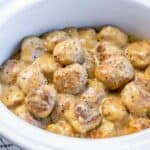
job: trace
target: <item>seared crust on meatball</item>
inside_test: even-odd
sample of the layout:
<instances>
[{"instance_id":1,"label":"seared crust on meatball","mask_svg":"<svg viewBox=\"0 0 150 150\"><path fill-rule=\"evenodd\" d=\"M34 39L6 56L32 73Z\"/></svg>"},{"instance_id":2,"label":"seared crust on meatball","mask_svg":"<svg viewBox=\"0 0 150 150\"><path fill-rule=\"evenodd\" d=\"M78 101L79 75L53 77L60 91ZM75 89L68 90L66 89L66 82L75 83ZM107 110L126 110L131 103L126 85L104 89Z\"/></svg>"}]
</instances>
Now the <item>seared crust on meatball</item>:
<instances>
[{"instance_id":1,"label":"seared crust on meatball","mask_svg":"<svg viewBox=\"0 0 150 150\"><path fill-rule=\"evenodd\" d=\"M96 78L103 82L109 89L113 90L117 89L121 87L129 81L134 77L134 70L132 66L128 60L123 56L117 57L119 56L113 56L105 60L96 68L95 73Z\"/></svg>"},{"instance_id":2,"label":"seared crust on meatball","mask_svg":"<svg viewBox=\"0 0 150 150\"><path fill-rule=\"evenodd\" d=\"M68 121L72 126L75 130L76 131L80 133L85 133L97 127L100 123L102 118L98 108L97 104L96 104L92 102L83 101L72 105L69 110L68 109L65 113L65 116Z\"/></svg>"},{"instance_id":3,"label":"seared crust on meatball","mask_svg":"<svg viewBox=\"0 0 150 150\"><path fill-rule=\"evenodd\" d=\"M112 56L119 56L124 55L124 51L122 49L111 43L106 41L101 41L98 46L97 49L97 54L100 61L102 61Z\"/></svg>"},{"instance_id":4,"label":"seared crust on meatball","mask_svg":"<svg viewBox=\"0 0 150 150\"><path fill-rule=\"evenodd\" d=\"M63 65L68 65L74 63L83 63L84 59L84 51L81 45L81 42L77 39L69 39L63 42L61 42L55 46L53 53L53 55L56 61Z\"/></svg>"},{"instance_id":5,"label":"seared crust on meatball","mask_svg":"<svg viewBox=\"0 0 150 150\"><path fill-rule=\"evenodd\" d=\"M56 91L52 85L43 85L38 88L30 92L27 96L25 100L26 106L29 112L30 112L35 116L39 118L44 118L48 116L52 111L54 107L56 98Z\"/></svg>"},{"instance_id":6,"label":"seared crust on meatball","mask_svg":"<svg viewBox=\"0 0 150 150\"><path fill-rule=\"evenodd\" d=\"M40 71L38 68L35 68L31 66L28 67L19 73L19 74L17 78L17 83L24 93L29 94L27 93L34 89L40 86L41 85L46 84L47 82L46 78L44 76Z\"/></svg>"},{"instance_id":7,"label":"seared crust on meatball","mask_svg":"<svg viewBox=\"0 0 150 150\"><path fill-rule=\"evenodd\" d=\"M87 80L87 73L85 69L85 68L78 64L74 64L67 66L68 67L58 69L54 74L54 84L57 90L62 93L75 94L77 94L81 92L84 88L86 84Z\"/></svg>"},{"instance_id":8,"label":"seared crust on meatball","mask_svg":"<svg viewBox=\"0 0 150 150\"><path fill-rule=\"evenodd\" d=\"M118 28L117 27L109 26L104 26L100 31L98 34L98 39L101 41L102 40L110 42L120 47L123 47L127 45L128 40L128 36Z\"/></svg>"},{"instance_id":9,"label":"seared crust on meatball","mask_svg":"<svg viewBox=\"0 0 150 150\"><path fill-rule=\"evenodd\" d=\"M150 63L150 46L149 42L145 41L137 41L139 42L135 42L130 44L129 45L126 49L126 54L129 59L134 67L139 69L143 69L149 65Z\"/></svg>"}]
</instances>

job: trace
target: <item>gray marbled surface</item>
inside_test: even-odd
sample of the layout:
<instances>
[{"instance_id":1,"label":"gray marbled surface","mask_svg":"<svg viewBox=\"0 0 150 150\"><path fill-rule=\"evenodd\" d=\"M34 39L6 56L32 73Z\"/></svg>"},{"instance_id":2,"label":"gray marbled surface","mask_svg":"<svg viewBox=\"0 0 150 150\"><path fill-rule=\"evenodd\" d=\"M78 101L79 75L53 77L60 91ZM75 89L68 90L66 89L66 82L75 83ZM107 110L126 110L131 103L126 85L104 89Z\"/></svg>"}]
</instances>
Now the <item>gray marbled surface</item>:
<instances>
[{"instance_id":1,"label":"gray marbled surface","mask_svg":"<svg viewBox=\"0 0 150 150\"><path fill-rule=\"evenodd\" d=\"M23 149L16 145L11 142L2 136L0 134L0 150L23 150Z\"/></svg>"}]
</instances>

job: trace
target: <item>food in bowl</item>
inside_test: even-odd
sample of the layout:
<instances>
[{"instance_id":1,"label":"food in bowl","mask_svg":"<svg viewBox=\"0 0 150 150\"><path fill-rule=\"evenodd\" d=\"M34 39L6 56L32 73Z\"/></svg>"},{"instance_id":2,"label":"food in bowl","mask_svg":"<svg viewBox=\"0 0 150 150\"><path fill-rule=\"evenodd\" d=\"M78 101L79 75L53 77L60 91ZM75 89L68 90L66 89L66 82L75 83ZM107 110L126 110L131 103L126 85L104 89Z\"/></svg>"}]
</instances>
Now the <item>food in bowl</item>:
<instances>
[{"instance_id":1,"label":"food in bowl","mask_svg":"<svg viewBox=\"0 0 150 150\"><path fill-rule=\"evenodd\" d=\"M35 36L26 37L21 44L20 51L4 63L1 67L0 74L1 92L0 96L3 103L18 116L30 123L36 126L51 132L63 135L75 137L94 138L99 138L119 136L137 132L150 127L150 77L149 73L150 63L150 42L147 40L130 40L129 36L118 28L111 26L106 26L97 31L93 28L79 28L79 29L72 27L46 33L39 37Z\"/></svg>"}]
</instances>

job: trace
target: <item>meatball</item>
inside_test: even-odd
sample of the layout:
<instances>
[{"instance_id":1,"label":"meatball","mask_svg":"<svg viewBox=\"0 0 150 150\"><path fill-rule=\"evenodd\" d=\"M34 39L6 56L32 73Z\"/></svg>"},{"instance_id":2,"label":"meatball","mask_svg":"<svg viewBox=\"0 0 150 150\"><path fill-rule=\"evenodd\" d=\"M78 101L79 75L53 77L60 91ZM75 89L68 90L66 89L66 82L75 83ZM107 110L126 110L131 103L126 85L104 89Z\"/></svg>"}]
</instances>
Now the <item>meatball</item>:
<instances>
[{"instance_id":1,"label":"meatball","mask_svg":"<svg viewBox=\"0 0 150 150\"><path fill-rule=\"evenodd\" d=\"M96 49L92 49L92 50L87 49L84 51L84 55L85 61L83 65L86 69L88 73L88 77L90 78L94 78L95 76L95 69L96 67L99 63L99 61L97 57Z\"/></svg>"},{"instance_id":2,"label":"meatball","mask_svg":"<svg viewBox=\"0 0 150 150\"><path fill-rule=\"evenodd\" d=\"M0 71L0 79L3 83L7 84L14 83L16 80L18 74L24 67L25 69L25 64L20 63L18 60L12 59L13 60L8 60L2 67Z\"/></svg>"},{"instance_id":3,"label":"meatball","mask_svg":"<svg viewBox=\"0 0 150 150\"><path fill-rule=\"evenodd\" d=\"M68 34L66 32L62 31L54 31L46 33L43 37L45 45L47 49L47 51L52 52L53 52L53 50L57 43L58 44L60 42L65 41L65 40L70 38Z\"/></svg>"},{"instance_id":4,"label":"meatball","mask_svg":"<svg viewBox=\"0 0 150 150\"><path fill-rule=\"evenodd\" d=\"M63 135L68 136L73 136L73 131L71 126L64 120L61 120L57 122L52 124L48 125L47 130L51 132Z\"/></svg>"},{"instance_id":5,"label":"meatball","mask_svg":"<svg viewBox=\"0 0 150 150\"><path fill-rule=\"evenodd\" d=\"M63 65L68 65L74 63L83 63L84 59L84 51L82 47L81 46L81 42L79 40L75 39L68 39L68 40L61 42L55 46L53 53L53 55L56 61Z\"/></svg>"},{"instance_id":6,"label":"meatball","mask_svg":"<svg viewBox=\"0 0 150 150\"><path fill-rule=\"evenodd\" d=\"M122 102L121 98L117 96L110 96L108 97L104 99L103 98L103 102L101 108L102 113L106 119L115 123L123 124L126 123L128 117L128 113Z\"/></svg>"},{"instance_id":7,"label":"meatball","mask_svg":"<svg viewBox=\"0 0 150 150\"><path fill-rule=\"evenodd\" d=\"M46 48L44 44L43 40L37 37L33 36L34 37L28 37L23 40L21 47L21 60L28 63L32 63L35 59L42 55L43 55L44 51L46 51Z\"/></svg>"},{"instance_id":8,"label":"meatball","mask_svg":"<svg viewBox=\"0 0 150 150\"><path fill-rule=\"evenodd\" d=\"M83 47L89 49L94 48L97 44L97 35L95 30L91 28L83 28L79 29L79 36L81 40L82 38L83 44L82 42Z\"/></svg>"},{"instance_id":9,"label":"meatball","mask_svg":"<svg viewBox=\"0 0 150 150\"><path fill-rule=\"evenodd\" d=\"M87 73L85 69L85 68L78 64L74 64L67 66L68 67L58 69L54 74L54 81L53 81L56 88L59 92L64 93L73 94L77 94L81 92L84 88L86 84L87 80Z\"/></svg>"},{"instance_id":10,"label":"meatball","mask_svg":"<svg viewBox=\"0 0 150 150\"><path fill-rule=\"evenodd\" d=\"M101 40L110 42L120 47L122 47L126 46L128 42L128 38L127 34L126 34L119 29L120 28L110 26L106 26L102 28L98 34L98 38L101 42Z\"/></svg>"},{"instance_id":11,"label":"meatball","mask_svg":"<svg viewBox=\"0 0 150 150\"><path fill-rule=\"evenodd\" d=\"M100 61L102 61L109 58L109 57L114 56L119 56L124 55L124 51L120 48L114 45L109 42L103 41L101 41L97 49L97 54Z\"/></svg>"},{"instance_id":12,"label":"meatball","mask_svg":"<svg viewBox=\"0 0 150 150\"><path fill-rule=\"evenodd\" d=\"M12 85L10 86L5 86L3 89L3 91L1 97L2 102L8 107L13 107L23 102L25 97L24 98L24 94L16 85Z\"/></svg>"},{"instance_id":13,"label":"meatball","mask_svg":"<svg viewBox=\"0 0 150 150\"><path fill-rule=\"evenodd\" d=\"M40 70L49 81L52 81L53 80L53 76L54 72L61 66L59 64L55 62L53 57L51 57L53 56L47 53L45 53L45 54L36 59L32 65L33 66L36 68L39 68Z\"/></svg>"},{"instance_id":14,"label":"meatball","mask_svg":"<svg viewBox=\"0 0 150 150\"><path fill-rule=\"evenodd\" d=\"M128 83L122 91L121 95L122 95L123 102L130 112L131 113L136 116L146 116L148 112L148 111L150 108L150 93L145 91L142 87L138 85L133 81L129 83Z\"/></svg>"},{"instance_id":15,"label":"meatball","mask_svg":"<svg viewBox=\"0 0 150 150\"><path fill-rule=\"evenodd\" d=\"M96 104L92 102L83 101L72 105L69 110L68 109L65 113L65 116L68 121L72 126L75 130L76 131L80 133L85 133L97 127L100 123L102 118L98 108L97 104Z\"/></svg>"},{"instance_id":16,"label":"meatball","mask_svg":"<svg viewBox=\"0 0 150 150\"><path fill-rule=\"evenodd\" d=\"M76 102L76 98L72 95L68 94L58 94L57 96L56 107L57 113L60 115L58 116L62 116L65 111L69 109L72 103Z\"/></svg>"},{"instance_id":17,"label":"meatball","mask_svg":"<svg viewBox=\"0 0 150 150\"><path fill-rule=\"evenodd\" d=\"M113 90L117 89L121 87L129 81L134 77L134 70L132 66L128 60L123 56L117 57L119 56L113 56L105 60L96 68L95 73L96 78L103 82L109 89Z\"/></svg>"},{"instance_id":18,"label":"meatball","mask_svg":"<svg viewBox=\"0 0 150 150\"><path fill-rule=\"evenodd\" d=\"M103 85L104 84L95 79L91 79L89 80L88 81L88 86L86 90L80 95L80 100L84 101L82 100L93 102L97 102L99 103L107 94L107 92L105 86Z\"/></svg>"},{"instance_id":19,"label":"meatball","mask_svg":"<svg viewBox=\"0 0 150 150\"><path fill-rule=\"evenodd\" d=\"M41 122L35 119L28 111L25 105L25 104L22 105L17 107L14 111L15 114L24 120L33 125L38 127L42 128L42 126Z\"/></svg>"},{"instance_id":20,"label":"meatball","mask_svg":"<svg viewBox=\"0 0 150 150\"><path fill-rule=\"evenodd\" d=\"M140 41L132 43L126 48L126 54L129 59L134 67L139 69L143 69L150 64L150 46L149 42L145 41Z\"/></svg>"},{"instance_id":21,"label":"meatball","mask_svg":"<svg viewBox=\"0 0 150 150\"><path fill-rule=\"evenodd\" d=\"M31 91L27 96L25 100L26 106L29 112L33 113L32 114L38 118L44 118L48 116L52 111L54 107L56 98L56 91L53 86L49 85L44 85L40 86L40 87L36 89Z\"/></svg>"},{"instance_id":22,"label":"meatball","mask_svg":"<svg viewBox=\"0 0 150 150\"><path fill-rule=\"evenodd\" d=\"M28 67L19 73L18 77L17 78L17 83L24 93L28 94L28 92L29 92L33 89L38 87L43 84L46 84L47 82L46 78L44 76L40 71L38 68L35 68L31 66Z\"/></svg>"},{"instance_id":23,"label":"meatball","mask_svg":"<svg viewBox=\"0 0 150 150\"><path fill-rule=\"evenodd\" d=\"M72 38L79 38L79 34L77 28L73 27L68 27L70 28L65 28L64 31L67 32L68 35Z\"/></svg>"}]
</instances>

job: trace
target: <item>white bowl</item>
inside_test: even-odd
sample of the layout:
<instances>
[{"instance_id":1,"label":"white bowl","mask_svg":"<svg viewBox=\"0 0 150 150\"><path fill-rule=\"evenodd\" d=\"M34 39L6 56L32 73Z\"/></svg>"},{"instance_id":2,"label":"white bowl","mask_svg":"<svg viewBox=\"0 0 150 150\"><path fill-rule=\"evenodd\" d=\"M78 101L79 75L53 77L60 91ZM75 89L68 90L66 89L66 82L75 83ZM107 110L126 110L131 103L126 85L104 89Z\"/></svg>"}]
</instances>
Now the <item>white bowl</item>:
<instances>
[{"instance_id":1,"label":"white bowl","mask_svg":"<svg viewBox=\"0 0 150 150\"><path fill-rule=\"evenodd\" d=\"M41 0L19 1L11 1L2 7L0 13L0 63L9 58L13 51L24 36L34 34L39 34L53 29L62 28L68 26L98 26L107 24L111 24L116 25L128 32L136 34L138 36L143 37L150 38L150 21L149 17L150 13L150 1L148 4L148 0L143 1L141 0L53 0L55 1L47 0L43 1ZM43 150L57 149L66 150L77 150L84 149L89 150L93 149L96 150L100 149L105 150L150 150L150 130L148 129L135 134L119 137L103 139L83 139L67 137L50 133L35 127L25 122L17 117L11 112L0 102L0 133L11 140L24 148L28 149Z\"/></svg>"}]
</instances>

